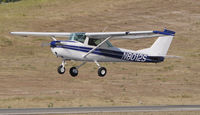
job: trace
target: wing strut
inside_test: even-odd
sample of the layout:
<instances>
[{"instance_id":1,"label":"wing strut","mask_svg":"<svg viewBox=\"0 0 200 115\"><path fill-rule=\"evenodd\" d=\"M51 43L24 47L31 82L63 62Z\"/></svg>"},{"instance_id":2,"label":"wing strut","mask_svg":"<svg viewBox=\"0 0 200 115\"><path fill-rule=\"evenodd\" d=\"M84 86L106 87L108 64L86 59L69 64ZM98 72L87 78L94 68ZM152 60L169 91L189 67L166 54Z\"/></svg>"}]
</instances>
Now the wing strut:
<instances>
[{"instance_id":1,"label":"wing strut","mask_svg":"<svg viewBox=\"0 0 200 115\"><path fill-rule=\"evenodd\" d=\"M51 38L53 41L57 41L55 37L53 36L51 36Z\"/></svg>"},{"instance_id":2,"label":"wing strut","mask_svg":"<svg viewBox=\"0 0 200 115\"><path fill-rule=\"evenodd\" d=\"M108 37L103 41L95 47L88 52L88 53L83 56L83 58L85 58L96 49L98 48L112 37L110 36Z\"/></svg>"}]
</instances>

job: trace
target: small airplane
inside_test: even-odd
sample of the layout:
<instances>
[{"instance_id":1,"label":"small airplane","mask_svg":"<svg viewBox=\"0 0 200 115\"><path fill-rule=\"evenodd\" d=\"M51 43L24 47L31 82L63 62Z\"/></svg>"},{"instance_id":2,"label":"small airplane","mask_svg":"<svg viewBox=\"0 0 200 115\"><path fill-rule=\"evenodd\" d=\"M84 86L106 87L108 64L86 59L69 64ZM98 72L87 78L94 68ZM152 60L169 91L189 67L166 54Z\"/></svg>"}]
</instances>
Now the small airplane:
<instances>
[{"instance_id":1,"label":"small airplane","mask_svg":"<svg viewBox=\"0 0 200 115\"><path fill-rule=\"evenodd\" d=\"M155 63L163 62L165 58L173 38L175 36L175 32L170 30L165 29L162 31L138 31L116 32L88 32L84 33L84 32L73 33L59 32L10 32L14 35L27 36L38 36L49 37L53 40L49 43L51 50L55 56L62 58L62 62L60 66L59 66L57 70L59 74L65 74L65 67L66 61L74 60L77 61L83 61L80 65L75 67L71 67L69 71L72 77L78 76L78 69L82 66L88 62L94 62L98 67L98 76L103 77L105 76L107 72L106 68L101 66L98 62L132 62ZM153 38L158 37L151 47L135 51L131 50L114 47L108 40L115 39L136 39L149 38ZM61 37L70 38L67 40L57 40L56 37Z\"/></svg>"}]
</instances>

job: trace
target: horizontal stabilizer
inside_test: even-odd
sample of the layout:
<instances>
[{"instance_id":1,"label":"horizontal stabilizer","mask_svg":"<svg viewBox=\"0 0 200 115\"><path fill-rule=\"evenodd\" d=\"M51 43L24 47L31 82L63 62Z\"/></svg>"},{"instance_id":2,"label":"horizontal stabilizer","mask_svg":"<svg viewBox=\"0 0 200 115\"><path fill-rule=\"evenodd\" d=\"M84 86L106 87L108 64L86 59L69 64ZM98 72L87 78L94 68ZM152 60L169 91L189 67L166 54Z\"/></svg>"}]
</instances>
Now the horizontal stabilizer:
<instances>
[{"instance_id":1,"label":"horizontal stabilizer","mask_svg":"<svg viewBox=\"0 0 200 115\"><path fill-rule=\"evenodd\" d=\"M178 56L170 55L166 55L165 58L184 58L182 56Z\"/></svg>"}]
</instances>

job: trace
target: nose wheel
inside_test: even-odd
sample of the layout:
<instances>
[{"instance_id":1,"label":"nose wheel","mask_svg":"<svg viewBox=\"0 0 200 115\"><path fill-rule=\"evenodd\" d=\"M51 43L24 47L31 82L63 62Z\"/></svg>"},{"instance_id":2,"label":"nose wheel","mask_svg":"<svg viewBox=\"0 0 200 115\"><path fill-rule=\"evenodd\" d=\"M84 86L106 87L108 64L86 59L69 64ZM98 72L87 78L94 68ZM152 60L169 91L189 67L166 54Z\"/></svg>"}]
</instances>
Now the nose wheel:
<instances>
[{"instance_id":1,"label":"nose wheel","mask_svg":"<svg viewBox=\"0 0 200 115\"><path fill-rule=\"evenodd\" d=\"M65 67L64 67L61 65L60 65L57 70L59 74L64 74L65 72Z\"/></svg>"},{"instance_id":2,"label":"nose wheel","mask_svg":"<svg viewBox=\"0 0 200 115\"><path fill-rule=\"evenodd\" d=\"M63 60L61 65L59 66L57 70L59 74L64 74L65 72L65 60Z\"/></svg>"}]
</instances>

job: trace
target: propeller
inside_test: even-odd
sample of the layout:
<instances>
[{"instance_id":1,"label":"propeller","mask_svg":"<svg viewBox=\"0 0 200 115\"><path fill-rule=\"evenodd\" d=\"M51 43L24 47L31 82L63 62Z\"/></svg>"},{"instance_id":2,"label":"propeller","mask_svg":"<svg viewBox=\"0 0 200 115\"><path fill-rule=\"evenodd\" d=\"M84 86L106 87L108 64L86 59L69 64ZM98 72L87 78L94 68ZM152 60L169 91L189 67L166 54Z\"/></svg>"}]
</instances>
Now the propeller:
<instances>
[{"instance_id":1,"label":"propeller","mask_svg":"<svg viewBox=\"0 0 200 115\"><path fill-rule=\"evenodd\" d=\"M64 44L63 45L61 41L52 41L49 43L45 42L41 43L41 47L51 46L49 47L53 48L59 46L63 46Z\"/></svg>"},{"instance_id":2,"label":"propeller","mask_svg":"<svg viewBox=\"0 0 200 115\"><path fill-rule=\"evenodd\" d=\"M42 44L41 42L41 47L51 46L50 45L50 43L44 42Z\"/></svg>"},{"instance_id":3,"label":"propeller","mask_svg":"<svg viewBox=\"0 0 200 115\"><path fill-rule=\"evenodd\" d=\"M52 45L50 44L52 43L43 42L42 44L41 42L41 47L44 47ZM51 36L51 38L53 41L57 41L55 37L53 36Z\"/></svg>"}]
</instances>

